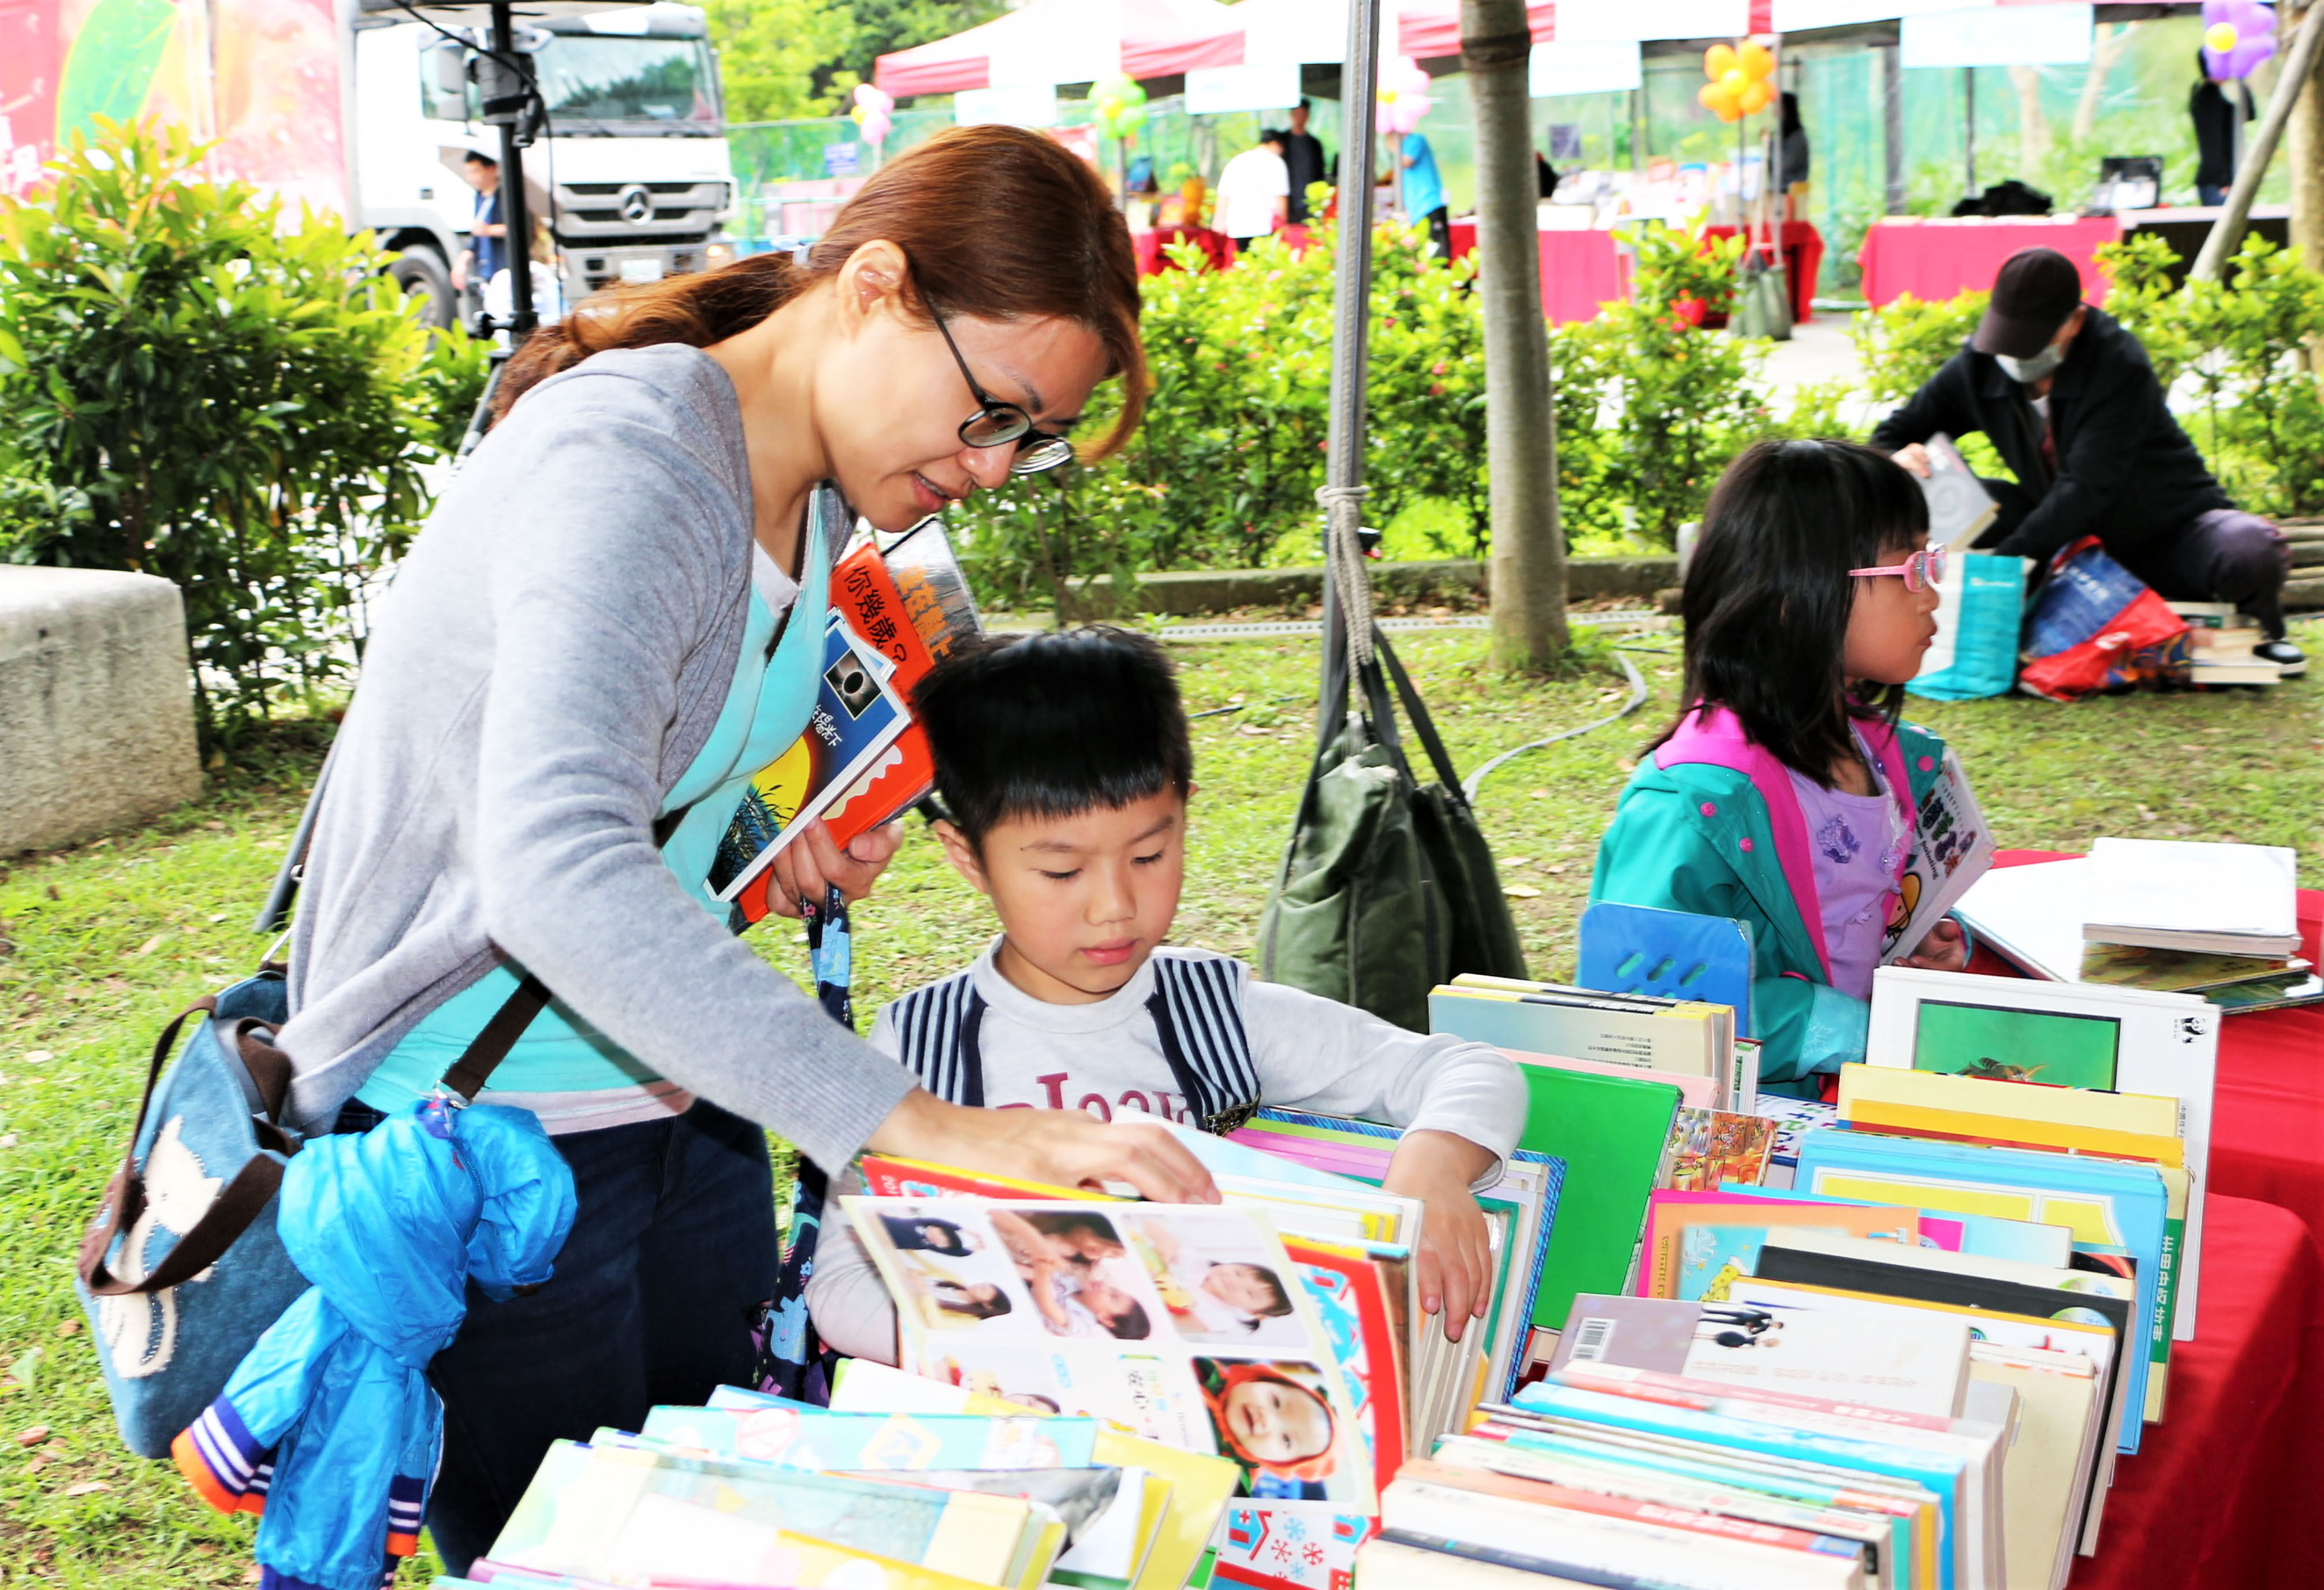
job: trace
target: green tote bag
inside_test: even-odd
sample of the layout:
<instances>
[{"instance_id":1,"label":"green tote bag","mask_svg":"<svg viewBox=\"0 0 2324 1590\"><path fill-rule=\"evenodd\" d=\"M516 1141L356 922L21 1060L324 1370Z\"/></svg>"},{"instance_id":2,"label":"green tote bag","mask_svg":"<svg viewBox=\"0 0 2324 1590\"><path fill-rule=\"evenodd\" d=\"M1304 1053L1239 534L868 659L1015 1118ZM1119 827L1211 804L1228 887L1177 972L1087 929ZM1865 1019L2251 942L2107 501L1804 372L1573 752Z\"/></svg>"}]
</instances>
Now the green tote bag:
<instances>
[{"instance_id":1,"label":"green tote bag","mask_svg":"<svg viewBox=\"0 0 2324 1590\"><path fill-rule=\"evenodd\" d=\"M1526 975L1522 950L1492 857L1449 756L1409 677L1376 625L1371 628L1373 657L1359 665L1353 682L1342 649L1333 647L1319 714L1317 750L1279 874L1261 920L1259 975L1360 1007L1415 1031L1426 1031L1429 989L1463 972L1521 977ZM1404 753L1388 692L1390 679L1437 781L1420 785ZM1350 683L1363 692L1358 713L1350 716Z\"/></svg>"}]
</instances>

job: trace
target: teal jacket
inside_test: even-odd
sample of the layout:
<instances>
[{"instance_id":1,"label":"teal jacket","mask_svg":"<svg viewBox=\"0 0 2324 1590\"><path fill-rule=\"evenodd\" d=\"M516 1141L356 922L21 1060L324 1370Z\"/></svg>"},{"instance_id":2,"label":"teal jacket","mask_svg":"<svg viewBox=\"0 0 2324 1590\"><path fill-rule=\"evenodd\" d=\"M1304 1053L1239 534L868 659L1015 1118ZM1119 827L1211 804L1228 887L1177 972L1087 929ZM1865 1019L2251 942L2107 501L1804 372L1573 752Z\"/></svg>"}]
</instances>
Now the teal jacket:
<instances>
[{"instance_id":1,"label":"teal jacket","mask_svg":"<svg viewBox=\"0 0 2324 1590\"><path fill-rule=\"evenodd\" d=\"M1864 1057L1869 1005L1831 986L1805 823L1782 763L1747 738L1731 713L1696 714L1640 765L1628 785L1598 851L1591 898L1739 920L1750 928L1755 956L1752 1027L1762 1042L1759 1080L1767 1091L1815 1097L1815 1075ZM1943 741L1914 726L1861 725L1892 790L1910 793L1904 815L1909 828L1919 804L1941 773Z\"/></svg>"}]
</instances>

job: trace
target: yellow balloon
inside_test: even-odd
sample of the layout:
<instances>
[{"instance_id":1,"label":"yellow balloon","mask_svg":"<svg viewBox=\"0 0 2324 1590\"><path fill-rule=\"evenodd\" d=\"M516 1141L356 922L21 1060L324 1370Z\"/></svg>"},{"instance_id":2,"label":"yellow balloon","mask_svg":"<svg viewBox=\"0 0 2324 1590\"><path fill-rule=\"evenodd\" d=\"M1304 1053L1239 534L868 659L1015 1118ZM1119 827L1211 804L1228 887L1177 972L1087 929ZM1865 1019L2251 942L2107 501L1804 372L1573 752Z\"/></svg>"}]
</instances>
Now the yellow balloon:
<instances>
[{"instance_id":1,"label":"yellow balloon","mask_svg":"<svg viewBox=\"0 0 2324 1590\"><path fill-rule=\"evenodd\" d=\"M1775 91L1768 81L1763 79L1756 79L1750 82L1741 94L1739 103L1742 113L1746 115L1757 114L1766 107L1774 99Z\"/></svg>"},{"instance_id":2,"label":"yellow balloon","mask_svg":"<svg viewBox=\"0 0 2324 1590\"><path fill-rule=\"evenodd\" d=\"M1720 43L1711 46L1705 52L1703 68L1706 78L1716 82L1736 69L1738 62L1737 53L1730 45Z\"/></svg>"},{"instance_id":3,"label":"yellow balloon","mask_svg":"<svg viewBox=\"0 0 2324 1590\"><path fill-rule=\"evenodd\" d=\"M1739 54L1739 65L1747 77L1755 79L1765 79L1771 75L1775 66L1775 56L1765 46L1756 42L1746 43Z\"/></svg>"},{"instance_id":4,"label":"yellow balloon","mask_svg":"<svg viewBox=\"0 0 2324 1590\"><path fill-rule=\"evenodd\" d=\"M1110 121L1117 117L1122 107L1120 99L1117 96L1109 95L1098 100L1097 112L1102 118Z\"/></svg>"},{"instance_id":5,"label":"yellow balloon","mask_svg":"<svg viewBox=\"0 0 2324 1590\"><path fill-rule=\"evenodd\" d=\"M1706 85L1699 95L1700 101L1724 123L1738 120L1742 113L1737 94L1723 82Z\"/></svg>"},{"instance_id":6,"label":"yellow balloon","mask_svg":"<svg viewBox=\"0 0 2324 1590\"><path fill-rule=\"evenodd\" d=\"M1729 94L1739 97L1750 80L1738 67L1724 73L1719 80L1720 86Z\"/></svg>"},{"instance_id":7,"label":"yellow balloon","mask_svg":"<svg viewBox=\"0 0 2324 1590\"><path fill-rule=\"evenodd\" d=\"M2233 24L2223 21L2213 25L2204 33L2204 42L2215 53L2225 54L2234 49L2239 42L2239 33Z\"/></svg>"}]
</instances>

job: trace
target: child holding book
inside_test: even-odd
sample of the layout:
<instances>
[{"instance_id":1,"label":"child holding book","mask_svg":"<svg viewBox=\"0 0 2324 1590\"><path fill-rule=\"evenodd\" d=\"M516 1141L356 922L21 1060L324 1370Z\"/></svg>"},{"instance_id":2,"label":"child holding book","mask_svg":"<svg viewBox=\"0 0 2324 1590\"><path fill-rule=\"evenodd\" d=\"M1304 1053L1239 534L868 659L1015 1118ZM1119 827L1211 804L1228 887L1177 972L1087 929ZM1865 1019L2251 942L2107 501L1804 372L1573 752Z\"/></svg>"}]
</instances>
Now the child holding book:
<instances>
[{"instance_id":1,"label":"child holding book","mask_svg":"<svg viewBox=\"0 0 2324 1590\"><path fill-rule=\"evenodd\" d=\"M1472 1192L1493 1184L1525 1122L1526 1091L1514 1064L1488 1046L1409 1032L1352 1007L1255 978L1239 959L1165 945L1180 898L1193 752L1171 665L1157 642L1116 629L1097 628L983 642L948 657L914 691L948 818L936 826L950 864L991 901L1002 930L973 966L884 1005L870 1036L874 1047L897 1056L938 1096L995 1108L1080 1109L1107 1119L1153 1114L1223 1132L1260 1104L1370 1118L1406 1127L1385 1180L1388 1190L1421 1199L1425 1210L1416 1266L1422 1304L1455 1340L1489 1299L1488 1236ZM825 1229L807 1296L822 1342L843 1354L895 1361L894 1310L853 1233L836 1221Z\"/></svg>"},{"instance_id":2,"label":"child holding book","mask_svg":"<svg viewBox=\"0 0 2324 1590\"><path fill-rule=\"evenodd\" d=\"M1918 803L1941 775L1945 748L1938 736L1898 720L1904 690L1933 638L1943 550L1929 548L1926 501L1914 478L1885 456L1852 443L1795 439L1757 444L1732 464L1712 493L1684 586L1684 707L1633 775L1599 849L1591 898L1741 920L1750 925L1756 962L1752 1000L1763 1089L1817 1097L1821 1076L1864 1057L1872 977L1899 911L1898 882L1909 859ZM1960 971L1969 956L1962 929L1949 919L1898 965Z\"/></svg>"}]
</instances>

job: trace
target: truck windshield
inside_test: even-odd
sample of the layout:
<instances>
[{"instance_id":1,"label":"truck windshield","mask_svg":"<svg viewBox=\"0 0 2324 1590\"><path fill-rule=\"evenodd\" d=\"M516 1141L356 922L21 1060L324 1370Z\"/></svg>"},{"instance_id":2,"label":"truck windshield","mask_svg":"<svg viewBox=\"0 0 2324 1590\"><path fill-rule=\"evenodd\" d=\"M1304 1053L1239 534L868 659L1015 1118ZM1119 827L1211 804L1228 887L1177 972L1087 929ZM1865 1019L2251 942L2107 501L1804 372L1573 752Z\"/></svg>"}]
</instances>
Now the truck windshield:
<instances>
[{"instance_id":1,"label":"truck windshield","mask_svg":"<svg viewBox=\"0 0 2324 1590\"><path fill-rule=\"evenodd\" d=\"M540 86L556 130L624 132L676 131L715 134L720 125L715 72L706 40L554 33L533 58Z\"/></svg>"}]
</instances>

